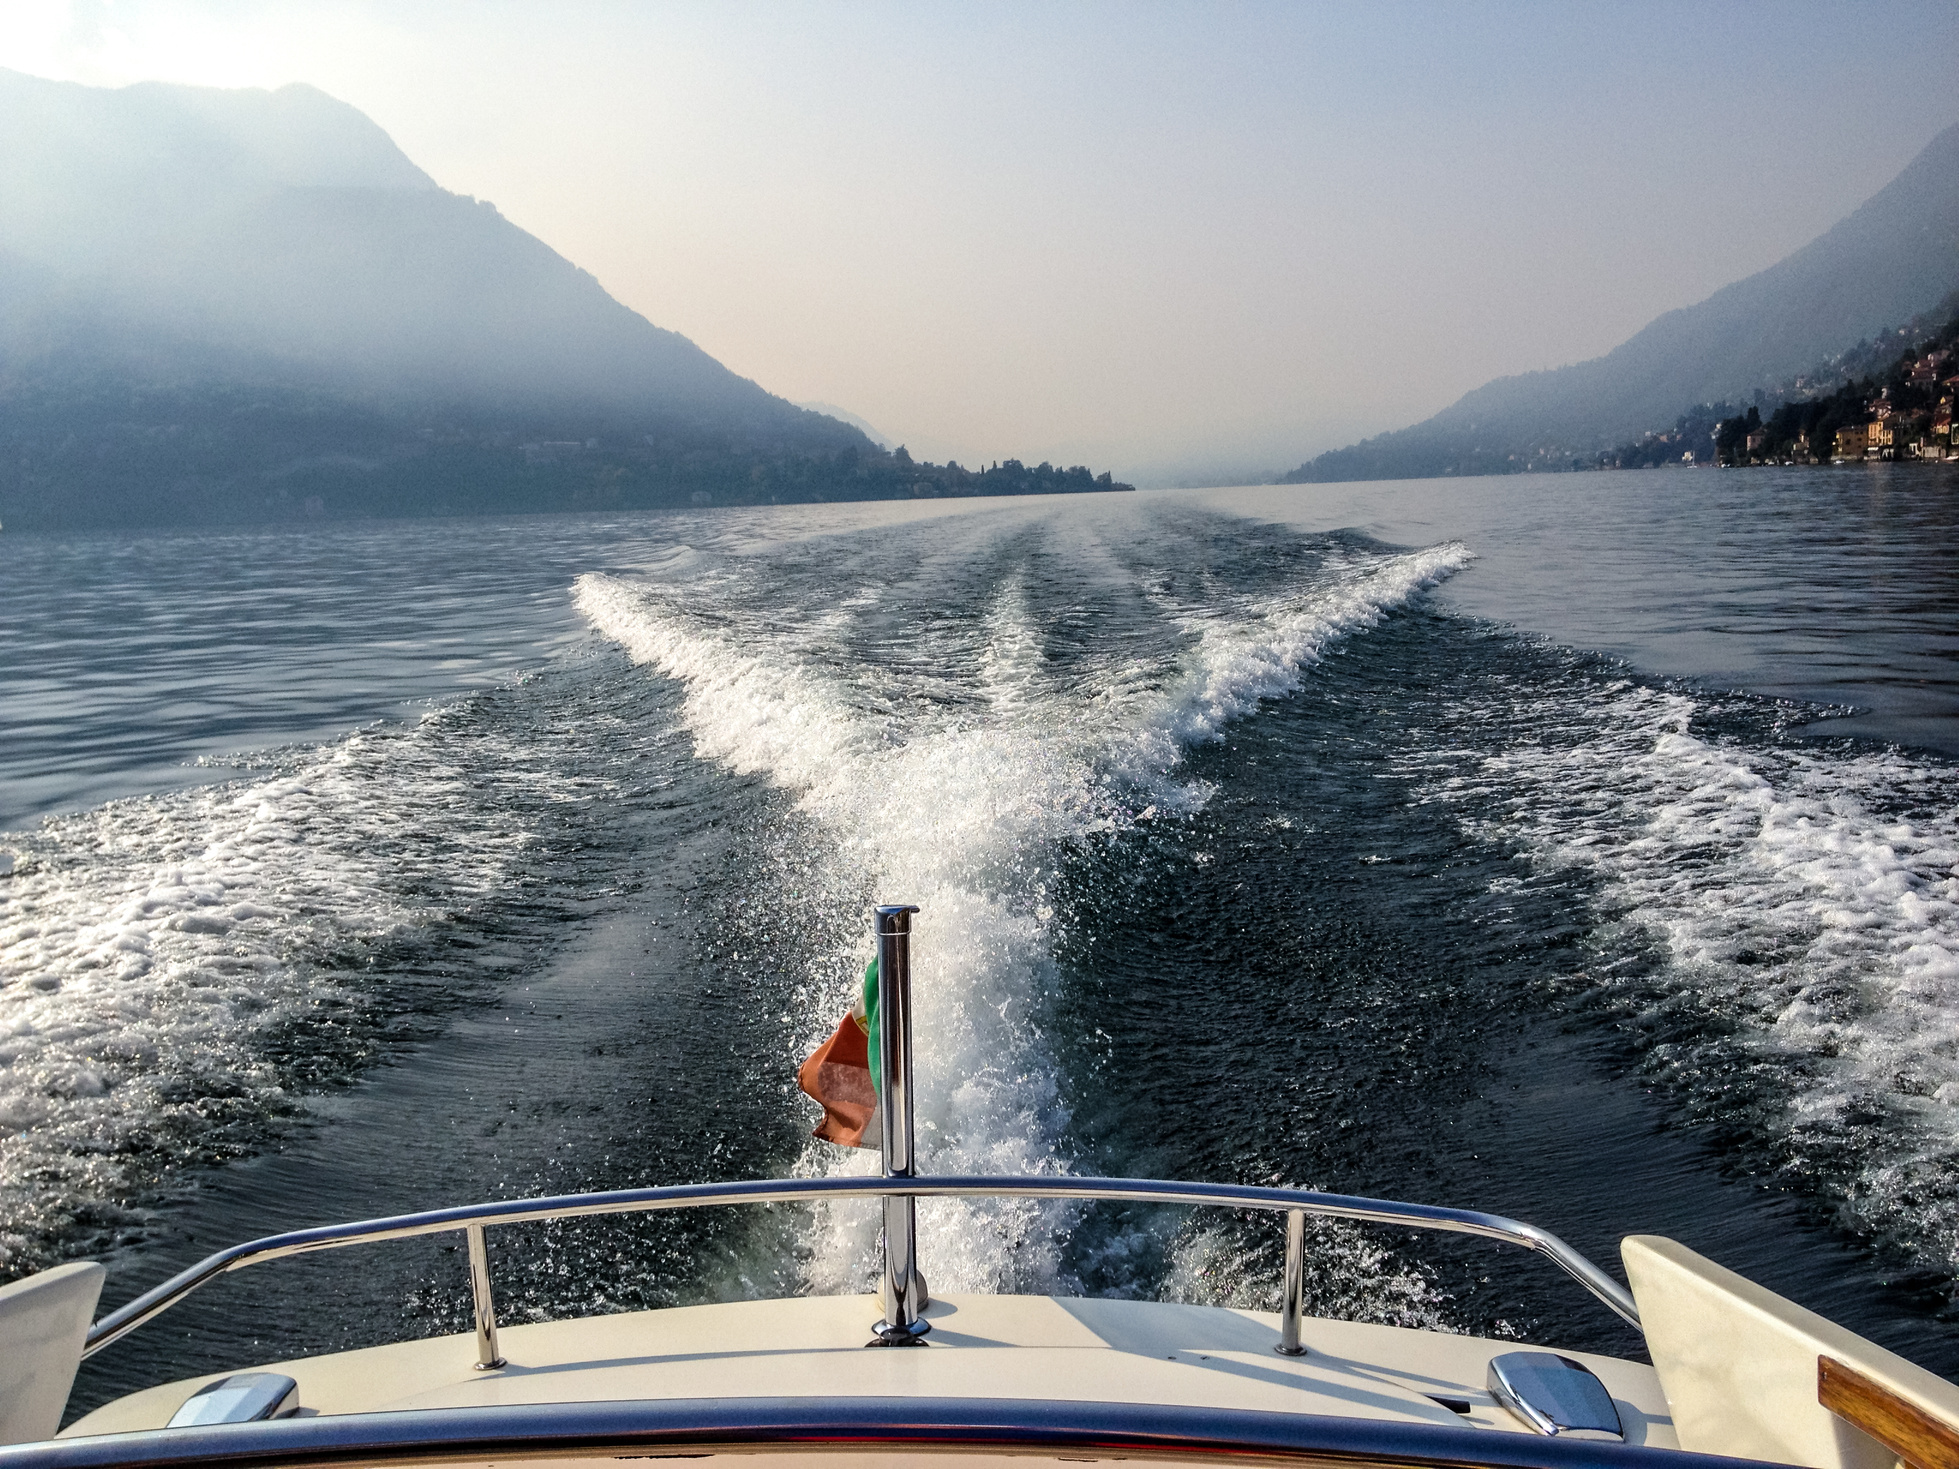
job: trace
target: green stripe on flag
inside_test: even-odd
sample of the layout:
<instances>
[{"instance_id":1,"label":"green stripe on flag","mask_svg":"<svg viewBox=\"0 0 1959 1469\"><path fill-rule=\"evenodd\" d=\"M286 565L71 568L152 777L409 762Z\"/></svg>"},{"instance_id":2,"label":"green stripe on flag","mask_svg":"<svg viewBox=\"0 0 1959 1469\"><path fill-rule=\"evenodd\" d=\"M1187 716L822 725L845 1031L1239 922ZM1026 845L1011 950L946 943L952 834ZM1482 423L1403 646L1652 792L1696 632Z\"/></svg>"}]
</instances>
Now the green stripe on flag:
<instances>
[{"instance_id":1,"label":"green stripe on flag","mask_svg":"<svg viewBox=\"0 0 1959 1469\"><path fill-rule=\"evenodd\" d=\"M881 1095L882 1090L881 1071L881 1036L878 1005L878 964L875 956L866 967L863 983L864 1011L866 1017L868 1062L873 1089Z\"/></svg>"}]
</instances>

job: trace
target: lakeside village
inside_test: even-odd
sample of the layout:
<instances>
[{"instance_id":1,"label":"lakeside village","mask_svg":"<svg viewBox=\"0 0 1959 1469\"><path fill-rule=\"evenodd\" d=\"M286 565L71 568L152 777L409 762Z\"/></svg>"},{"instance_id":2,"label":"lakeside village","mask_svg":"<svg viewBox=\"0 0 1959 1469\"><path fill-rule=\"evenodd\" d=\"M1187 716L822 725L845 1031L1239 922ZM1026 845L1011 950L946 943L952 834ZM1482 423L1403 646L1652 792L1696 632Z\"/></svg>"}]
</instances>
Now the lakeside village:
<instances>
[{"instance_id":1,"label":"lakeside village","mask_svg":"<svg viewBox=\"0 0 1959 1469\"><path fill-rule=\"evenodd\" d=\"M1955 399L1959 399L1959 320L1959 316L1918 346L1906 348L1886 369L1844 382L1833 393L1784 401L1765 417L1759 405L1738 413L1725 404L1682 416L1671 433L1653 433L1600 457L1598 468L1794 465L1822 465L1877 461L1959 461L1959 444L1953 433Z\"/></svg>"},{"instance_id":2,"label":"lakeside village","mask_svg":"<svg viewBox=\"0 0 1959 1469\"><path fill-rule=\"evenodd\" d=\"M1952 436L1954 399L1959 390L1959 372L1953 372L1952 351L1948 348L1930 351L1913 361L1900 380L1880 387L1875 397L1851 394L1858 416L1851 422L1833 423L1832 399L1782 404L1768 420L1762 419L1758 408L1716 426L1717 463L1721 466L1838 463L1915 459L1933 462L1959 458Z\"/></svg>"}]
</instances>

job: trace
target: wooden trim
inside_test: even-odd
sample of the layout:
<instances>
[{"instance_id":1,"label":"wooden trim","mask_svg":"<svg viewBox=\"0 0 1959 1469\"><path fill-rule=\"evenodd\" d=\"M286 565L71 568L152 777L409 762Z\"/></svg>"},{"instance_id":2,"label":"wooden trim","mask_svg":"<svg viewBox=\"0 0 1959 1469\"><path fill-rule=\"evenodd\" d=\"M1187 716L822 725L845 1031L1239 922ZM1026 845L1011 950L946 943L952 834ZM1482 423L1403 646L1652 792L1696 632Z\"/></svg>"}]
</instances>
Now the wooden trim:
<instances>
[{"instance_id":1,"label":"wooden trim","mask_svg":"<svg viewBox=\"0 0 1959 1469\"><path fill-rule=\"evenodd\" d=\"M1871 1437L1912 1469L1959 1469L1959 1430L1852 1367L1825 1355L1818 1358L1818 1402L1832 1413Z\"/></svg>"}]
</instances>

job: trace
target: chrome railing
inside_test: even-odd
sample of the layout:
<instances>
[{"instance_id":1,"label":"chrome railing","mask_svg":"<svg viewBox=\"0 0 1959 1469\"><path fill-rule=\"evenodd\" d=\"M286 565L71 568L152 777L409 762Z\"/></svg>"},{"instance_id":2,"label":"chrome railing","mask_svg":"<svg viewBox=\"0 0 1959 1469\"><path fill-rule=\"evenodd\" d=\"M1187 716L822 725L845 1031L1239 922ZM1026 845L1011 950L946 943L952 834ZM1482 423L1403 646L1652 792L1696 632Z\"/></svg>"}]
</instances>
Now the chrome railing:
<instances>
[{"instance_id":1,"label":"chrome railing","mask_svg":"<svg viewBox=\"0 0 1959 1469\"><path fill-rule=\"evenodd\" d=\"M879 1344L914 1344L928 1331L916 1247L915 1202L919 1198L1000 1197L1125 1201L1283 1212L1287 1219L1279 1353L1303 1353L1305 1218L1312 1215L1501 1239L1545 1255L1626 1321L1639 1325L1636 1305L1627 1290L1567 1244L1542 1229L1497 1215L1300 1190L1146 1180L1049 1176L920 1176L915 1175L910 985L910 906L886 905L875 912L879 967L879 1021L881 1176L791 1179L681 1185L483 1204L310 1229L262 1238L212 1255L96 1322L87 1335L84 1357L101 1350L221 1274L279 1258L366 1243L459 1231L465 1233L480 1368L501 1367L486 1231L490 1226L596 1215L636 1213L738 1204L811 1203L849 1197L882 1200L885 1314L874 1328Z\"/></svg>"},{"instance_id":2,"label":"chrome railing","mask_svg":"<svg viewBox=\"0 0 1959 1469\"><path fill-rule=\"evenodd\" d=\"M493 1365L497 1358L488 1251L476 1246L487 1227L588 1216L639 1213L740 1204L812 1203L845 1198L905 1199L997 1197L1135 1202L1277 1212L1289 1215L1281 1347L1298 1348L1303 1302L1304 1218L1312 1215L1503 1240L1544 1255L1625 1320L1637 1327L1638 1311L1627 1290L1561 1239L1534 1226L1493 1214L1299 1190L1255 1186L1067 1176L947 1176L910 1178L836 1177L703 1183L480 1204L322 1227L266 1237L218 1252L104 1317L88 1333L84 1356L101 1350L222 1274L282 1258L369 1243L461 1231L469 1237L469 1258L478 1329L479 1362Z\"/></svg>"}]
</instances>

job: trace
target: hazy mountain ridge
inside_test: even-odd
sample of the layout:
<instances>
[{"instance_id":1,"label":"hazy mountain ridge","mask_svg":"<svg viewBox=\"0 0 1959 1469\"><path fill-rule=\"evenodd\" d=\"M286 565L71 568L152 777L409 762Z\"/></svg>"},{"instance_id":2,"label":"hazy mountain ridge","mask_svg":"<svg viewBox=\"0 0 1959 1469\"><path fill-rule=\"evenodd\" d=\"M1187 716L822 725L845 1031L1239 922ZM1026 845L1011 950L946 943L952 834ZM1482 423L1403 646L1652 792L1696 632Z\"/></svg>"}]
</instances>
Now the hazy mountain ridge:
<instances>
[{"instance_id":1,"label":"hazy mountain ridge","mask_svg":"<svg viewBox=\"0 0 1959 1469\"><path fill-rule=\"evenodd\" d=\"M157 179L179 187L185 179L270 186L367 188L434 191L437 183L403 154L386 132L357 110L307 85L238 90L145 83L112 90L51 81L0 69L0 122L12 144L7 188L37 190L43 207L57 209L106 189L128 190ZM8 227L18 229L34 221L16 219Z\"/></svg>"},{"instance_id":2,"label":"hazy mountain ridge","mask_svg":"<svg viewBox=\"0 0 1959 1469\"><path fill-rule=\"evenodd\" d=\"M888 450L898 447L897 442L880 431L860 416L835 404L821 401L808 401L797 404L807 412L819 413L856 428L879 447Z\"/></svg>"},{"instance_id":3,"label":"hazy mountain ridge","mask_svg":"<svg viewBox=\"0 0 1959 1469\"><path fill-rule=\"evenodd\" d=\"M157 85L103 90L0 72L0 127L11 150L0 183L0 516L10 528L234 522L292 517L572 509L1094 488L1087 469L972 472L885 453L853 426L789 404L611 298L595 278L504 218L491 204L442 190L359 111L306 86L239 92Z\"/></svg>"},{"instance_id":4,"label":"hazy mountain ridge","mask_svg":"<svg viewBox=\"0 0 1959 1469\"><path fill-rule=\"evenodd\" d=\"M654 326L610 297L592 277L501 217L492 205L442 191L363 114L305 86L255 93L153 85L108 91L0 73L0 125L10 138L10 167L0 175L0 249L51 274L58 288L13 304L3 347L11 358L87 326L105 359L118 347L105 323L139 334L163 334L283 361L311 383L328 381L443 397L486 394L503 400L635 403L648 397L759 425L772 419L794 434L810 427L797 409L725 369L683 336Z\"/></svg>"},{"instance_id":5,"label":"hazy mountain ridge","mask_svg":"<svg viewBox=\"0 0 1959 1469\"><path fill-rule=\"evenodd\" d=\"M1286 483L1563 469L1651 430L1663 429L1695 405L1750 400L1860 342L1926 313L1959 284L1959 124L1943 131L1889 184L1823 235L1764 271L1723 288L1698 304L1665 313L1607 355L1571 366L1493 380L1422 423L1320 455L1282 478Z\"/></svg>"}]
</instances>

